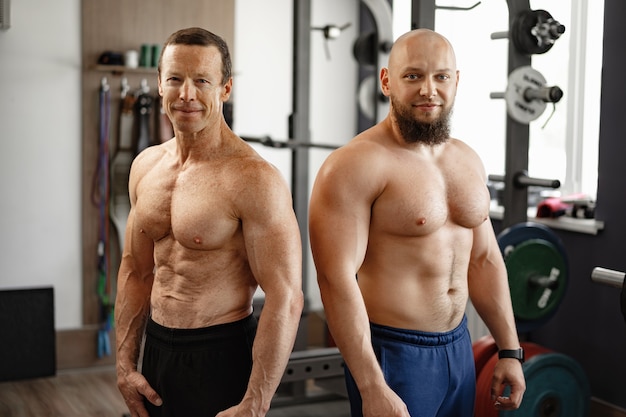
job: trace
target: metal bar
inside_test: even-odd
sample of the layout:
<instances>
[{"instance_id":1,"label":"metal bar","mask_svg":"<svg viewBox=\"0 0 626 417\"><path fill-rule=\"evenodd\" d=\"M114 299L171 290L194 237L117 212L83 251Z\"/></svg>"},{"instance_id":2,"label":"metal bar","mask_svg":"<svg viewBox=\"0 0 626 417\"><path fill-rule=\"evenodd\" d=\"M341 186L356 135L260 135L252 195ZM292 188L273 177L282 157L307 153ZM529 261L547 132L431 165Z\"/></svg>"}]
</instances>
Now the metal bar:
<instances>
[{"instance_id":1,"label":"metal bar","mask_svg":"<svg viewBox=\"0 0 626 417\"><path fill-rule=\"evenodd\" d=\"M344 377L344 361L337 348L323 348L297 352L293 352L283 375L281 382L287 382L300 381L309 379L335 377L339 376Z\"/></svg>"},{"instance_id":2,"label":"metal bar","mask_svg":"<svg viewBox=\"0 0 626 417\"><path fill-rule=\"evenodd\" d=\"M529 133L529 126L516 121L507 114L506 125L505 170L505 186L503 192L503 201L504 211L502 225L505 228L515 224L527 221L528 199L528 192L527 187L519 187L515 185L517 173L527 171L528 167ZM509 39L508 56L508 70L509 74L518 67L531 65L531 57L521 53L517 50L511 39ZM513 27L513 23L517 15L522 11L530 9L529 0L507 0L509 11L509 27Z\"/></svg>"},{"instance_id":3,"label":"metal bar","mask_svg":"<svg viewBox=\"0 0 626 417\"><path fill-rule=\"evenodd\" d=\"M275 140L268 136L262 137L254 137L240 136L244 141L254 143L258 143L268 147L281 149L285 149L310 148L316 148L334 150L340 147L340 145L309 142L304 142L290 139L281 141Z\"/></svg>"},{"instance_id":4,"label":"metal bar","mask_svg":"<svg viewBox=\"0 0 626 417\"><path fill-rule=\"evenodd\" d=\"M435 0L412 0L411 15L411 29L425 28L433 30L435 29L435 11L436 7Z\"/></svg>"},{"instance_id":5,"label":"metal bar","mask_svg":"<svg viewBox=\"0 0 626 417\"><path fill-rule=\"evenodd\" d=\"M436 6L437 9L447 10L456 11L467 11L471 10L475 8L481 4L481 1L478 1L478 2L471 6L466 7L450 6Z\"/></svg>"},{"instance_id":6,"label":"metal bar","mask_svg":"<svg viewBox=\"0 0 626 417\"><path fill-rule=\"evenodd\" d=\"M290 119L290 128L289 137L294 138L303 143L310 142L309 118L310 112L309 104L310 92L310 50L311 0L293 0L293 18L293 57L292 112ZM306 315L308 311L309 298L307 293L308 285L308 217L309 173L309 149L304 147L292 148L292 171L291 180L294 210L298 221L301 236L302 248L302 284L305 300L305 306L294 348L298 350L305 349L307 344L307 324Z\"/></svg>"},{"instance_id":7,"label":"metal bar","mask_svg":"<svg viewBox=\"0 0 626 417\"><path fill-rule=\"evenodd\" d=\"M620 289L624 287L624 281L626 274L623 272L608 269L600 267L595 267L592 272L591 277L593 281Z\"/></svg>"},{"instance_id":8,"label":"metal bar","mask_svg":"<svg viewBox=\"0 0 626 417\"><path fill-rule=\"evenodd\" d=\"M517 187L521 187L536 186L540 187L553 188L555 189L560 187L560 181L557 179L544 179L531 177L527 176L525 172L519 173L515 176L515 180L514 182Z\"/></svg>"},{"instance_id":9,"label":"metal bar","mask_svg":"<svg viewBox=\"0 0 626 417\"><path fill-rule=\"evenodd\" d=\"M526 173L519 173L516 177L515 181L515 185L518 187L536 186L550 188L560 188L560 181L557 179L544 179L529 177L524 174ZM492 182L505 182L505 176L500 175L490 174L487 179Z\"/></svg>"}]
</instances>

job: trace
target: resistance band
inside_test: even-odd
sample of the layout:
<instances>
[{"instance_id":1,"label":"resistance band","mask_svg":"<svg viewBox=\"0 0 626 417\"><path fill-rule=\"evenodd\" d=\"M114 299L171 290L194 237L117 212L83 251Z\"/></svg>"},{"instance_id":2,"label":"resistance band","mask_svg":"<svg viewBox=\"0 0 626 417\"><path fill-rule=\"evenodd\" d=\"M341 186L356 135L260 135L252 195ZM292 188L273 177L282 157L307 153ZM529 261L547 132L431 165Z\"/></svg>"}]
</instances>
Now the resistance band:
<instances>
[{"instance_id":1,"label":"resistance band","mask_svg":"<svg viewBox=\"0 0 626 417\"><path fill-rule=\"evenodd\" d=\"M101 324L98 332L97 349L98 357L109 356L111 352L109 332L112 327L112 313L113 307L110 294L111 286L108 278L109 268L109 172L109 134L110 112L110 88L106 78L102 78L99 96L99 148L96 172L94 178L94 186L92 192L92 200L99 210L98 216L99 220L98 233L99 237L97 249L97 292L100 302L100 312Z\"/></svg>"}]
</instances>

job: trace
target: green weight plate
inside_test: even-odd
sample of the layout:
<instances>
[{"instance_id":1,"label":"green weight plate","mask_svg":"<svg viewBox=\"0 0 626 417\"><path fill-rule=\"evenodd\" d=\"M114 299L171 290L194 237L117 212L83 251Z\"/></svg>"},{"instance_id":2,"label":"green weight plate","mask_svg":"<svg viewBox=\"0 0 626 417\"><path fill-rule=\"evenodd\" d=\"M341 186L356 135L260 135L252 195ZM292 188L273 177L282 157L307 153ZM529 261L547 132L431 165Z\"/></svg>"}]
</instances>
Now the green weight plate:
<instances>
[{"instance_id":1,"label":"green weight plate","mask_svg":"<svg viewBox=\"0 0 626 417\"><path fill-rule=\"evenodd\" d=\"M567 282L567 269L566 262L557 248L547 240L541 239L529 239L514 247L505 257L505 262L508 275L514 314L517 319L529 321L543 319L553 314L563 298ZM539 284L546 280L554 280L549 286Z\"/></svg>"},{"instance_id":2,"label":"green weight plate","mask_svg":"<svg viewBox=\"0 0 626 417\"><path fill-rule=\"evenodd\" d=\"M529 239L544 239L556 246L566 260L567 256L565 248L561 240L549 227L539 223L531 222L522 222L509 227L502 231L497 238L501 253L504 254L519 244Z\"/></svg>"},{"instance_id":3,"label":"green weight plate","mask_svg":"<svg viewBox=\"0 0 626 417\"><path fill-rule=\"evenodd\" d=\"M579 364L569 356L555 352L536 355L528 360L523 366L526 383L526 390L520 407L515 411L500 412L498 416L533 417L587 417L588 413L591 393L589 383L585 373Z\"/></svg>"}]
</instances>

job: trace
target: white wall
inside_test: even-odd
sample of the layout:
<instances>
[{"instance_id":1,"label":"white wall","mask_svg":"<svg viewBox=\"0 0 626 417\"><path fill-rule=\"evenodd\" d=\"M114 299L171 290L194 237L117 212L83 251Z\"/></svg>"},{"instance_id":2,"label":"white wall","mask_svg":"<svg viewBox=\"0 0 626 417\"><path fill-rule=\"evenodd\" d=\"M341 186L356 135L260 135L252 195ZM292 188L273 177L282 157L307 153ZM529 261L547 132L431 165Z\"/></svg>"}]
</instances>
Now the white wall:
<instances>
[{"instance_id":1,"label":"white wall","mask_svg":"<svg viewBox=\"0 0 626 417\"><path fill-rule=\"evenodd\" d=\"M233 61L235 73L234 88L234 130L240 135L258 137L268 135L274 139L282 141L288 139L288 117L292 109L292 67L293 13L292 0L236 0L235 47ZM353 23L338 38L329 41L330 61L326 58L323 33L317 30L311 32L310 134L312 142L343 145L356 134L356 112L357 66L352 54L352 45L358 33L358 1L312 0L311 27L323 27L329 24L340 26L348 22ZM269 148L257 145L256 150L280 169L287 182L291 182L291 154L289 150ZM312 311L322 309L313 261L309 255L307 293ZM329 154L327 150L311 149L309 178L312 185L320 165Z\"/></svg>"},{"instance_id":2,"label":"white wall","mask_svg":"<svg viewBox=\"0 0 626 417\"><path fill-rule=\"evenodd\" d=\"M0 289L46 286L54 286L56 311L55 320L57 328L78 327L81 323L82 293L80 189L81 122L80 101L80 0L21 0L11 2L11 28L0 32L0 228Z\"/></svg>"},{"instance_id":3,"label":"white wall","mask_svg":"<svg viewBox=\"0 0 626 417\"><path fill-rule=\"evenodd\" d=\"M82 326L81 182L86 179L81 178L80 35L80 0L14 0L11 4L11 29L0 32L0 228L0 289L53 286L55 290L55 322L57 330ZM291 0L237 0L234 54L235 82L235 130L240 134L254 136L269 135L278 140L287 139L287 118L291 110L291 54L293 13ZM354 135L355 117L356 66L351 54L352 42L356 36L358 1L313 0L312 17L314 26L352 22L352 26L330 44L332 60L326 61L322 32L312 32L311 136L313 141L342 144ZM289 151L258 147L263 156L279 167L289 183L291 176ZM313 309L321 308L313 266L310 260L309 287ZM328 151L311 151L311 182Z\"/></svg>"}]
</instances>

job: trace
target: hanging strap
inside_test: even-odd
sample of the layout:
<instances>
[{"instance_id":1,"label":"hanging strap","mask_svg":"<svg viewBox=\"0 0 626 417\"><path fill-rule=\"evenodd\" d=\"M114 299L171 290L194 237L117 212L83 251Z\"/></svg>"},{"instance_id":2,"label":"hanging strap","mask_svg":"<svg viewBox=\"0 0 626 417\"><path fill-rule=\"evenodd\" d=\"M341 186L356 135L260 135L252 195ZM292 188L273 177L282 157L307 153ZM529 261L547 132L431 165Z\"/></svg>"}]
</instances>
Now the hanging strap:
<instances>
[{"instance_id":1,"label":"hanging strap","mask_svg":"<svg viewBox=\"0 0 626 417\"><path fill-rule=\"evenodd\" d=\"M133 111L136 100L135 96L131 94L127 94L122 100L122 106L121 110L118 148L111 162L110 171L111 190L110 199L110 216L117 233L120 251L122 251L124 246L125 231L128 215L130 211L130 201L128 193L128 184L131 165L134 158L134 151L132 150L133 138L133 126L134 118Z\"/></svg>"},{"instance_id":2,"label":"hanging strap","mask_svg":"<svg viewBox=\"0 0 626 417\"><path fill-rule=\"evenodd\" d=\"M173 127L168 115L162 105L162 99L160 96L156 101L156 105L158 113L158 125L159 139L159 143L163 143L173 138L174 136Z\"/></svg>"},{"instance_id":3,"label":"hanging strap","mask_svg":"<svg viewBox=\"0 0 626 417\"><path fill-rule=\"evenodd\" d=\"M97 247L97 293L100 301L101 317L101 325L98 335L98 356L111 355L109 333L112 323L112 306L110 294L111 288L110 282L108 278L109 268L109 244L109 208L109 135L110 113L110 90L107 80L102 78L99 97L99 150L92 197L98 208L98 231L99 239Z\"/></svg>"},{"instance_id":4,"label":"hanging strap","mask_svg":"<svg viewBox=\"0 0 626 417\"><path fill-rule=\"evenodd\" d=\"M142 80L141 93L137 96L137 101L135 105L137 118L139 124L136 154L138 154L148 147L154 145L155 143L151 137L150 130L150 121L152 113L154 101L154 97L149 92L149 87L146 80Z\"/></svg>"}]
</instances>

